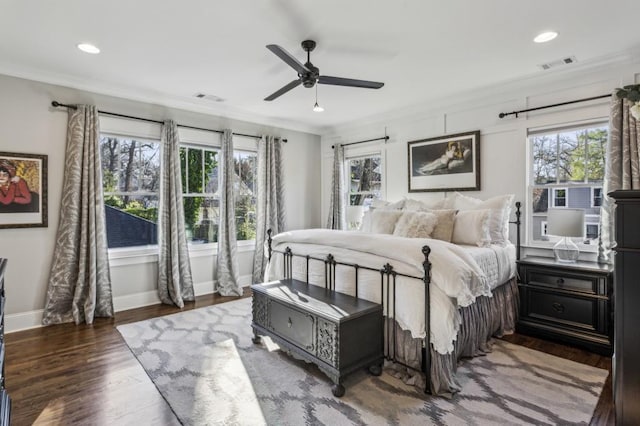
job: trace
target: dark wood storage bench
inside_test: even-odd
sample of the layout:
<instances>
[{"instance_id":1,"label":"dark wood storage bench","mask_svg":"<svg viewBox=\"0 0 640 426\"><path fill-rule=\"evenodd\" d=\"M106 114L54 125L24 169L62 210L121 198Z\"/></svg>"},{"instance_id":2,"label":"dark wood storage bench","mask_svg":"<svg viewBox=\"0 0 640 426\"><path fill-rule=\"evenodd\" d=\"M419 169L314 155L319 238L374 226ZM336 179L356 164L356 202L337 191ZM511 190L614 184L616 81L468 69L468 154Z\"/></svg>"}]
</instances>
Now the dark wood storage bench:
<instances>
[{"instance_id":1,"label":"dark wood storage bench","mask_svg":"<svg viewBox=\"0 0 640 426\"><path fill-rule=\"evenodd\" d=\"M332 389L333 395L339 397L344 395L345 390L342 384L344 376L360 368L368 367L372 374L381 375L383 359L383 314L382 305L293 279L286 279L272 282L252 285L253 295L253 321L254 343L259 343L261 334L268 336L284 349L292 352L306 360L315 363L334 383Z\"/></svg>"}]
</instances>

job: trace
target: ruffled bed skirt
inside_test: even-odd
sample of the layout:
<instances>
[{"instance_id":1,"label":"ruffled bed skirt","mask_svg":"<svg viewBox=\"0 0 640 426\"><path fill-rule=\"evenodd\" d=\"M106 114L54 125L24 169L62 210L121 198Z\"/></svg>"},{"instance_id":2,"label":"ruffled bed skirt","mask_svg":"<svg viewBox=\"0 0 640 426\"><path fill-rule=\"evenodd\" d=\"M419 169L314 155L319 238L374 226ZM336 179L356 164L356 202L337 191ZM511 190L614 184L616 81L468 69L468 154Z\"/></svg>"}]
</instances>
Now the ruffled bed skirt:
<instances>
[{"instance_id":1,"label":"ruffled bed skirt","mask_svg":"<svg viewBox=\"0 0 640 426\"><path fill-rule=\"evenodd\" d=\"M462 389L455 377L458 362L461 358L479 356L491 351L491 342L492 336L500 337L514 332L518 315L519 303L517 280L514 278L495 289L492 297L481 296L471 305L460 309L462 323L457 338L454 344L454 351L449 354L440 354L431 347L432 364L431 365L432 393L437 395L450 396ZM421 372L422 348L423 339L414 339L409 331L401 330L394 321L395 331L395 341L396 359L416 370L408 369L397 364L388 364L385 368L394 375L400 378L406 383L424 390L425 386L425 378ZM390 348L392 356L394 348Z\"/></svg>"}]
</instances>

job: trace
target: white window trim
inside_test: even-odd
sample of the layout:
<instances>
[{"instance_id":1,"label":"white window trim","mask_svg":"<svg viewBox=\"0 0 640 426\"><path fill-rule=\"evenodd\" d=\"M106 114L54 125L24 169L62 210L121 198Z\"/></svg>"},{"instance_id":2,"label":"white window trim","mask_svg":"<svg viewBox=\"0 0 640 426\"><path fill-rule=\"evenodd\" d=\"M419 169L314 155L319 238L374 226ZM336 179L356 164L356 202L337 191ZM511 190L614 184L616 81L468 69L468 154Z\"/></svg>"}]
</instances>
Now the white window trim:
<instances>
[{"instance_id":1,"label":"white window trim","mask_svg":"<svg viewBox=\"0 0 640 426\"><path fill-rule=\"evenodd\" d=\"M344 173L345 199L345 206L350 206L350 195L355 194L373 194L373 191L366 191L350 192L349 165L350 160L375 156L380 156L381 181L380 184L380 200L386 200L386 172L387 174L386 166L385 151L381 149L362 148L351 148L345 147L345 156L343 166Z\"/></svg>"},{"instance_id":2,"label":"white window trim","mask_svg":"<svg viewBox=\"0 0 640 426\"><path fill-rule=\"evenodd\" d=\"M547 221L541 221L541 227L540 232L541 230L541 236L547 236L548 238L547 231Z\"/></svg>"},{"instance_id":3,"label":"white window trim","mask_svg":"<svg viewBox=\"0 0 640 426\"><path fill-rule=\"evenodd\" d=\"M531 168L531 164L533 153L533 145L530 141L531 137L539 134L557 132L570 130L582 127L603 126L609 127L605 116L588 119L571 121L565 125L548 124L528 128L525 135L527 147L526 170L526 188L527 192L525 198L527 203L526 216L528 223L533 223L533 216L546 216L546 212L542 213L533 213L532 208L532 189L536 187L543 188L548 188L550 192L547 206L551 206L553 202L553 193L552 188L564 188L564 183L551 184L547 185L538 185L532 183ZM549 237L548 241L533 240L533 226L525 225L525 240L522 246L525 247L545 249L551 249L557 241L559 237ZM597 244L584 244L574 240L582 253L597 253ZM591 186L589 183L571 183L571 187L582 187ZM569 202L567 191L567 207Z\"/></svg>"}]
</instances>

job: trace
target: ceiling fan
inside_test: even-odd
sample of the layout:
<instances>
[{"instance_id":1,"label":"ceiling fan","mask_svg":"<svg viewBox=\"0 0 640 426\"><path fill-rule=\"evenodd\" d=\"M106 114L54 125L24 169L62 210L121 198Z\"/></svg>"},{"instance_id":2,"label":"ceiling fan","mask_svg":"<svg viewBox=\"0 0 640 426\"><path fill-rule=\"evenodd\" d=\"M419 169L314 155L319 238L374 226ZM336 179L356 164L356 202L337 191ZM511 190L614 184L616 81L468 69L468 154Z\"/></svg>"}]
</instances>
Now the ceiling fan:
<instances>
[{"instance_id":1,"label":"ceiling fan","mask_svg":"<svg viewBox=\"0 0 640 426\"><path fill-rule=\"evenodd\" d=\"M298 78L289 83L264 99L266 101L271 101L277 98L301 84L308 88L313 87L316 83L323 84L344 86L377 89L383 87L385 83L370 81L353 79L320 75L320 70L310 62L310 53L316 46L316 42L312 40L306 40L301 43L302 47L307 53L307 61L304 65L280 46L272 44L265 46L272 52L295 70L298 74Z\"/></svg>"}]
</instances>

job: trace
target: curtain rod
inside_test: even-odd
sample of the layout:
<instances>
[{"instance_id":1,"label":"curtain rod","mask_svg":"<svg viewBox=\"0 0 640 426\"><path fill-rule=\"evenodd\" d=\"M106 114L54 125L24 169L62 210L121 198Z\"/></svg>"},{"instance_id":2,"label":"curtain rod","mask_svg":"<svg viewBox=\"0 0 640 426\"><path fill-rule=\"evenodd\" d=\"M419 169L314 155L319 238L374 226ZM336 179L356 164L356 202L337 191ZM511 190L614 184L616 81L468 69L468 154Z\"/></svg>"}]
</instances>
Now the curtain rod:
<instances>
[{"instance_id":1,"label":"curtain rod","mask_svg":"<svg viewBox=\"0 0 640 426\"><path fill-rule=\"evenodd\" d=\"M160 124L165 124L162 121L139 117L104 111L99 111L100 114L123 118L131 119L153 123ZM210 129L179 124L177 124L178 127L195 130L205 131L217 133L221 134L224 132L222 130ZM54 107L64 107L73 109L77 109L77 105L70 105L61 103L56 101L52 101L51 104ZM252 135L240 133L232 132L233 135L241 136L258 139L262 139L262 136ZM281 139L281 141L286 143L288 139Z\"/></svg>"},{"instance_id":2,"label":"curtain rod","mask_svg":"<svg viewBox=\"0 0 640 426\"><path fill-rule=\"evenodd\" d=\"M383 140L387 141L389 138L389 136L385 136L383 137L377 138L360 141L344 144L342 144L342 146L346 146L351 145L374 141ZM334 149L334 147L336 146L332 145L332 149Z\"/></svg>"},{"instance_id":3,"label":"curtain rod","mask_svg":"<svg viewBox=\"0 0 640 426\"><path fill-rule=\"evenodd\" d=\"M599 99L606 98L611 96L611 93L606 95L596 96L594 97L586 98L560 103L549 105L517 111L506 113L500 113L498 118L503 118L509 115L514 115L518 118L518 114L526 112L538 110L555 107L576 103L589 101Z\"/></svg>"}]
</instances>

